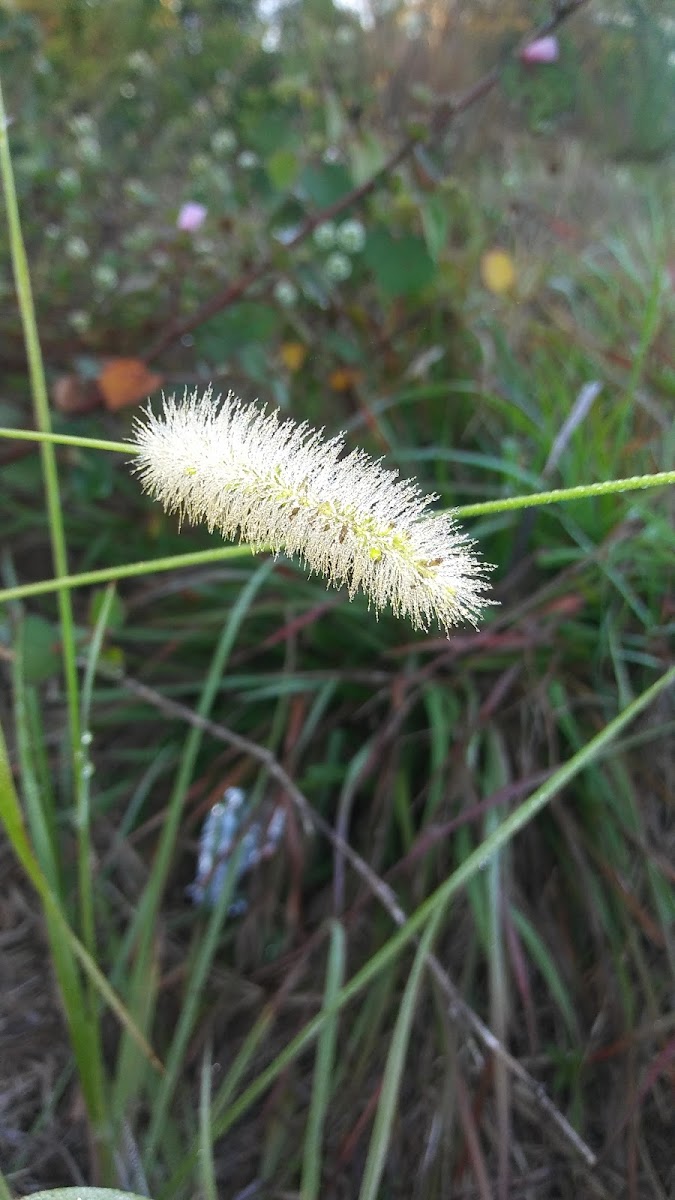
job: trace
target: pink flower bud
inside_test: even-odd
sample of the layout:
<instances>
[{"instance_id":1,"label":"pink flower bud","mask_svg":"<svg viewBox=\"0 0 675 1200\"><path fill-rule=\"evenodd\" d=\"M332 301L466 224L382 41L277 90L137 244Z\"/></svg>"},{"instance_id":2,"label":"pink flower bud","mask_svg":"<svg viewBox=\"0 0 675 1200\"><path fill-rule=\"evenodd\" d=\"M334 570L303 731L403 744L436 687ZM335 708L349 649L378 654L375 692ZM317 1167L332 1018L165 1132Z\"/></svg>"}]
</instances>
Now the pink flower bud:
<instances>
[{"instance_id":1,"label":"pink flower bud","mask_svg":"<svg viewBox=\"0 0 675 1200\"><path fill-rule=\"evenodd\" d=\"M183 204L179 212L176 224L180 231L192 233L197 231L201 227L205 220L207 215L207 210L205 206L196 202L188 202Z\"/></svg>"},{"instance_id":2,"label":"pink flower bud","mask_svg":"<svg viewBox=\"0 0 675 1200\"><path fill-rule=\"evenodd\" d=\"M524 47L520 53L520 61L528 65L549 64L559 60L559 46L558 39L553 36L546 36L533 41Z\"/></svg>"}]
</instances>

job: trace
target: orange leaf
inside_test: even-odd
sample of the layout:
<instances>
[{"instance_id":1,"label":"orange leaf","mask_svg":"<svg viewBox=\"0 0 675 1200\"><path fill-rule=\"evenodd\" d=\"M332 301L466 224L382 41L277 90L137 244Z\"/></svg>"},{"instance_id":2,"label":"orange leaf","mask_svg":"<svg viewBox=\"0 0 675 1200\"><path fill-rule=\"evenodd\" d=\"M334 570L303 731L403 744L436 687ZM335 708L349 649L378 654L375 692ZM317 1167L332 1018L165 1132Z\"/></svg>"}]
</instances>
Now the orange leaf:
<instances>
[{"instance_id":1,"label":"orange leaf","mask_svg":"<svg viewBox=\"0 0 675 1200\"><path fill-rule=\"evenodd\" d=\"M293 373L299 371L303 365L306 359L308 351L307 347L303 343L297 342L284 342L280 348L280 357L284 366Z\"/></svg>"},{"instance_id":2,"label":"orange leaf","mask_svg":"<svg viewBox=\"0 0 675 1200\"><path fill-rule=\"evenodd\" d=\"M329 385L334 392L345 392L359 383L362 378L362 372L356 368L348 367L343 367L337 369L330 374L329 379Z\"/></svg>"},{"instance_id":3,"label":"orange leaf","mask_svg":"<svg viewBox=\"0 0 675 1200\"><path fill-rule=\"evenodd\" d=\"M140 359L126 358L115 358L107 362L97 380L100 389L104 397L106 407L112 412L136 403L158 389L162 382L162 376L150 371Z\"/></svg>"},{"instance_id":4,"label":"orange leaf","mask_svg":"<svg viewBox=\"0 0 675 1200\"><path fill-rule=\"evenodd\" d=\"M494 249L487 252L482 256L480 265L481 277L485 287L495 295L502 295L512 291L516 281L516 272L513 260L505 250Z\"/></svg>"}]
</instances>

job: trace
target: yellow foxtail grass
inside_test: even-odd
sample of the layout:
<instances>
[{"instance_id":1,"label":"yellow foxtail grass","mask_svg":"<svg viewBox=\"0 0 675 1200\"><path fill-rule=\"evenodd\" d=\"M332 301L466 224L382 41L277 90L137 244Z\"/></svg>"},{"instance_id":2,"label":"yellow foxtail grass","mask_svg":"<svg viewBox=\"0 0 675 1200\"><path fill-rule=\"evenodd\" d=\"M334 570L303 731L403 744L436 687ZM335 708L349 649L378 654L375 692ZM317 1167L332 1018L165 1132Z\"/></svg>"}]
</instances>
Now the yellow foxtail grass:
<instances>
[{"instance_id":1,"label":"yellow foxtail grass","mask_svg":"<svg viewBox=\"0 0 675 1200\"><path fill-rule=\"evenodd\" d=\"M416 628L427 629L433 620L445 631L465 618L475 625L490 600L486 599L488 567L476 553L473 541L459 529L451 513L428 511L436 496L423 496L415 480L403 480L358 448L343 456L343 436L326 439L321 432L241 401L230 393L222 403L209 388L200 396L196 390L179 404L174 397L164 398L160 415L149 406L136 421L133 440L139 453L133 464L145 490L183 521L204 522L228 539L239 538L252 546L299 557L309 570L325 576L333 586L346 585L351 599L360 589L377 612L389 606L397 616L407 616Z\"/></svg>"}]
</instances>

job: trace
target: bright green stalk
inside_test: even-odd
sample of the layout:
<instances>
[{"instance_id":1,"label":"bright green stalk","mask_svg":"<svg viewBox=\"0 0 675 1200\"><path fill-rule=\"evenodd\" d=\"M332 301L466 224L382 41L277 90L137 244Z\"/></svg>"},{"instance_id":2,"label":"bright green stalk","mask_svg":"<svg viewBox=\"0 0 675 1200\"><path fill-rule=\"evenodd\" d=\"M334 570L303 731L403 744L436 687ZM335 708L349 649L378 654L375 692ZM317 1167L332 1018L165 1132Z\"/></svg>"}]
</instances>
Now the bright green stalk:
<instances>
[{"instance_id":1,"label":"bright green stalk","mask_svg":"<svg viewBox=\"0 0 675 1200\"><path fill-rule=\"evenodd\" d=\"M457 516L462 518L487 515L527 508L578 500L635 490L675 484L675 470L604 481L596 483L512 497L508 497L462 506L456 510Z\"/></svg>"},{"instance_id":2,"label":"bright green stalk","mask_svg":"<svg viewBox=\"0 0 675 1200\"><path fill-rule=\"evenodd\" d=\"M90 724L93 690L97 663L99 659L115 593L113 587L109 586L105 594L87 652L87 661L81 699L81 724L82 734L80 748L81 757L79 767L81 779L77 794L76 824L78 832L78 872L80 895L82 902L82 935L84 943L91 954L95 956L96 940L94 917L93 876L90 849L90 780L93 767L89 755L89 746L92 739Z\"/></svg>"},{"instance_id":3,"label":"bright green stalk","mask_svg":"<svg viewBox=\"0 0 675 1200\"><path fill-rule=\"evenodd\" d=\"M10 427L0 427L0 436L12 440L35 442L46 445L54 445L127 454L132 456L138 452L135 446L122 442L117 442L101 439L45 431L17 429Z\"/></svg>"},{"instance_id":4,"label":"bright green stalk","mask_svg":"<svg viewBox=\"0 0 675 1200\"><path fill-rule=\"evenodd\" d=\"M594 497L675 484L675 471L664 471L603 481L561 489L555 489L512 497L502 497L494 500L461 506L452 512L459 518L473 517ZM127 454L132 457L139 453L137 445L84 437L0 427L0 436L15 440L36 441L42 443ZM5 593L0 593L1 600Z\"/></svg>"},{"instance_id":5,"label":"bright green stalk","mask_svg":"<svg viewBox=\"0 0 675 1200\"><path fill-rule=\"evenodd\" d=\"M246 556L251 552L247 545L236 545L178 555L64 576L56 580L45 580L0 590L0 603L28 597L49 594L55 591L108 583L116 580L200 565ZM458 518L479 516L588 498L675 484L675 470L600 482L592 484L500 499L462 506L453 511ZM69 438L65 444L86 444L98 449L132 452L131 448L119 443L96 442L92 439ZM49 440L60 441L58 435Z\"/></svg>"},{"instance_id":6,"label":"bright green stalk","mask_svg":"<svg viewBox=\"0 0 675 1200\"><path fill-rule=\"evenodd\" d=\"M7 118L0 84L0 168L5 196L11 255L27 355L36 424L40 432L47 435L40 448L55 576L54 587L58 592L64 671L66 682L71 739L74 764L80 749L79 709L74 626L71 602L66 589L59 588L60 578L67 575L67 555L55 454L51 441L51 422L47 389L32 293L29 270L22 233L7 132Z\"/></svg>"},{"instance_id":7,"label":"bright green stalk","mask_svg":"<svg viewBox=\"0 0 675 1200\"><path fill-rule=\"evenodd\" d=\"M0 590L0 603L52 593L60 588L74 589L80 587L110 583L118 580L202 565L250 556L251 548L245 545L217 546L210 550L193 552L182 555L174 555L80 573L63 577L58 580L47 580Z\"/></svg>"},{"instance_id":8,"label":"bright green stalk","mask_svg":"<svg viewBox=\"0 0 675 1200\"><path fill-rule=\"evenodd\" d=\"M66 545L55 452L51 444L45 440L40 449L59 614L63 664L66 688L76 807L83 784L82 771L82 754L74 618L68 589L60 586L60 581L68 572ZM10 249L27 356L36 427L43 433L51 433L50 410L28 265L21 227L19 209L7 133L8 126L2 89L0 85L0 166L6 205ZM100 1029L96 1013L96 994L87 979L88 1051L78 1061L92 1124L100 1135L107 1121ZM79 896L84 928L92 928L94 921L92 896L89 890ZM88 827L78 828L79 857L90 860ZM104 1173L113 1183L113 1164L103 1137L102 1147ZM68 1006L74 999L72 990L63 992L64 1004ZM71 958L71 984L78 974ZM60 984L65 983L65 976L61 973Z\"/></svg>"},{"instance_id":9,"label":"bright green stalk","mask_svg":"<svg viewBox=\"0 0 675 1200\"><path fill-rule=\"evenodd\" d=\"M156 1069L162 1070L161 1065L149 1044L134 1024L128 1012L90 955L72 930L62 909L59 898L52 889L37 859L27 833L19 800L15 790L2 730L0 725L0 817L9 841L16 856L41 899L48 917L61 931L63 944L67 944L103 1000L115 1014L141 1052Z\"/></svg>"}]
</instances>

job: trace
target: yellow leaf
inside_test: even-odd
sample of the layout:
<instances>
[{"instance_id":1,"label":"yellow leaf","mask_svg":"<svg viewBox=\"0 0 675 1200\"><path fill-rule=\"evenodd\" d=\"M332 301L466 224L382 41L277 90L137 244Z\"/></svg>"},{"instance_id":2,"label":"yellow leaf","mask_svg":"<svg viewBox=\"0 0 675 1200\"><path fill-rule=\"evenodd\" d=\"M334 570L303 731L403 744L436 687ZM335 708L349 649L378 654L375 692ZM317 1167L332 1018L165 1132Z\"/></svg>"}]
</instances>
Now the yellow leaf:
<instances>
[{"instance_id":1,"label":"yellow leaf","mask_svg":"<svg viewBox=\"0 0 675 1200\"><path fill-rule=\"evenodd\" d=\"M482 281L486 288L495 295L502 295L511 291L516 283L516 269L512 258L505 250L494 249L485 253L482 257L480 267Z\"/></svg>"},{"instance_id":2,"label":"yellow leaf","mask_svg":"<svg viewBox=\"0 0 675 1200\"><path fill-rule=\"evenodd\" d=\"M329 385L332 390L339 393L347 391L359 384L363 377L362 371L352 367L344 367L334 370L329 377Z\"/></svg>"},{"instance_id":3,"label":"yellow leaf","mask_svg":"<svg viewBox=\"0 0 675 1200\"><path fill-rule=\"evenodd\" d=\"M281 345L280 352L280 356L283 363L286 368L293 373L299 371L303 365L307 356L308 351L306 346L299 342L286 342Z\"/></svg>"}]
</instances>

